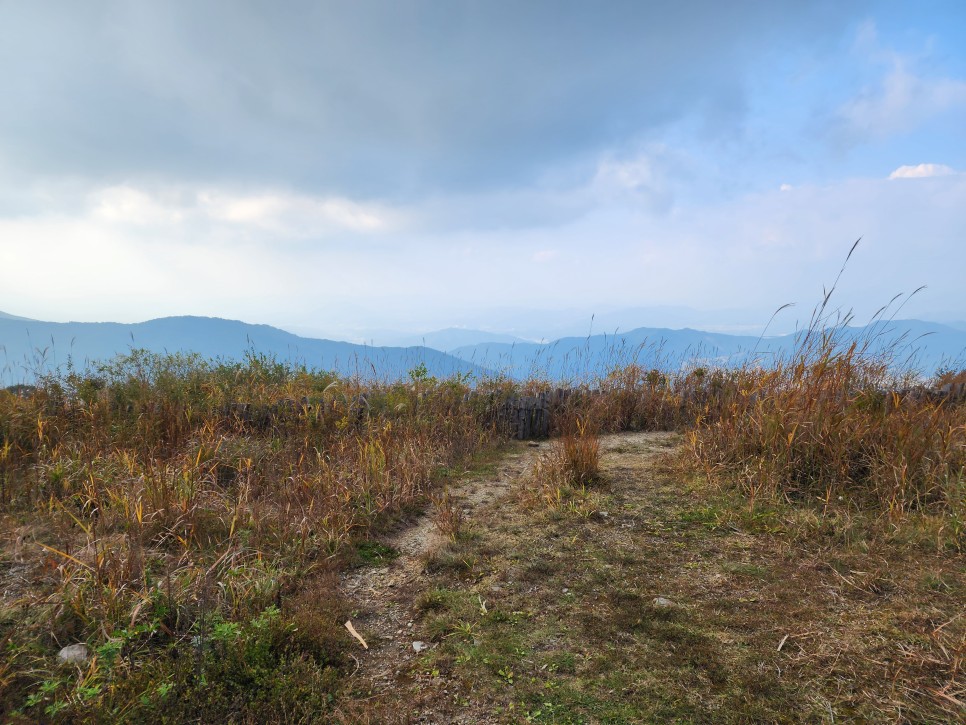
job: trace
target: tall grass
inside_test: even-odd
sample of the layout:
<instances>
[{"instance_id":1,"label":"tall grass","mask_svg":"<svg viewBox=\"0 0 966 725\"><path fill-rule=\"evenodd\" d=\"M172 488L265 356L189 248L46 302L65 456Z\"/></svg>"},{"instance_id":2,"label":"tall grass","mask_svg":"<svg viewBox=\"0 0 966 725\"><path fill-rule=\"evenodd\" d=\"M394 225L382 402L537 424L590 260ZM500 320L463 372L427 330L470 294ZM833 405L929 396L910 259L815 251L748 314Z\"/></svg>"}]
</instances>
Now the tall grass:
<instances>
[{"instance_id":1,"label":"tall grass","mask_svg":"<svg viewBox=\"0 0 966 725\"><path fill-rule=\"evenodd\" d=\"M585 415L572 417L565 417L557 423L562 432L559 438L551 442L549 449L537 458L532 468L520 479L516 497L527 506L558 508L570 499L575 493L586 492L587 487L600 482L600 439L598 425Z\"/></svg>"},{"instance_id":2,"label":"tall grass","mask_svg":"<svg viewBox=\"0 0 966 725\"><path fill-rule=\"evenodd\" d=\"M14 558L33 584L14 600L5 598L0 616L0 640L5 640L11 663L0 704L4 717L28 695L30 717L121 711L145 700L159 705L157 688L183 704L195 696L204 668L216 666L198 643L218 631L234 633L219 646L243 648L245 638L273 628L288 643L295 616L287 607L287 596L350 558L353 545L371 536L406 508L425 500L438 474L466 458L495 435L478 397L470 398L466 379L436 380L417 368L406 382L362 385L359 381L286 365L254 354L243 363L209 363L190 356L160 356L136 351L89 374L67 373L45 379L25 396L0 390L0 503ZM37 646L55 649L76 641L86 642L96 653L84 678L69 678L38 655ZM164 660L183 650L198 653L194 675L173 665L146 678L143 663ZM339 652L334 650L297 665L317 679ZM316 613L316 630L337 625L337 607Z\"/></svg>"},{"instance_id":3,"label":"tall grass","mask_svg":"<svg viewBox=\"0 0 966 725\"><path fill-rule=\"evenodd\" d=\"M887 361L864 358L854 341L841 346L831 334L768 369L744 368L698 421L689 435L690 450L712 478L730 475L749 496L780 493L790 498L860 497L897 515L910 510L936 509L960 518L963 514L963 467L966 462L966 407L924 391L904 389L891 380Z\"/></svg>"},{"instance_id":4,"label":"tall grass","mask_svg":"<svg viewBox=\"0 0 966 725\"><path fill-rule=\"evenodd\" d=\"M910 343L902 338L889 340L887 310L881 309L863 337L856 337L848 326L852 316L829 310L834 284L814 311L808 327L799 334L795 352L764 365L751 362L727 374L717 373L720 383L707 400L688 436L691 453L710 478L733 481L752 499L762 495L778 495L794 500L850 500L898 518L912 510L942 515L951 543L962 548L966 521L966 490L963 471L966 464L966 409L960 396L949 394L961 377L947 372L927 383L900 353Z\"/></svg>"},{"instance_id":5,"label":"tall grass","mask_svg":"<svg viewBox=\"0 0 966 725\"><path fill-rule=\"evenodd\" d=\"M560 444L562 451L565 468L570 484L578 486L583 486L594 483L599 477L600 449L600 439L593 424L586 419L577 418L574 423L573 429L564 434Z\"/></svg>"}]
</instances>

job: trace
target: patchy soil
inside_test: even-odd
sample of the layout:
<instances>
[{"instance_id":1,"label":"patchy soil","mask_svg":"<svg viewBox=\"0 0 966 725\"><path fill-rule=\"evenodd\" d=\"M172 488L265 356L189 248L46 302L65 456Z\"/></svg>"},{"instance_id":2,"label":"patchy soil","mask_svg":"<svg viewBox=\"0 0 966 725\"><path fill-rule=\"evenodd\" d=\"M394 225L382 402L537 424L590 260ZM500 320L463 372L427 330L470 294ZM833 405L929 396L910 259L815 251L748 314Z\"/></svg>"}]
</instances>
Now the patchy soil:
<instances>
[{"instance_id":1,"label":"patchy soil","mask_svg":"<svg viewBox=\"0 0 966 725\"><path fill-rule=\"evenodd\" d=\"M358 668L352 677L351 688L365 701L390 699L398 695L398 687L411 685L414 681L411 671L418 652L435 647L418 625L415 603L432 585L433 577L426 567L429 555L445 547L450 540L435 523L436 511L430 510L376 545L376 558L388 561L384 565L364 566L345 573L340 585L353 610L352 624L365 640L369 649L360 649L356 656ZM532 464L541 449L538 445L517 444L510 447L496 463L485 464L478 470L467 471L448 489L451 504L467 522L477 519L481 511L498 508L501 501Z\"/></svg>"},{"instance_id":2,"label":"patchy soil","mask_svg":"<svg viewBox=\"0 0 966 725\"><path fill-rule=\"evenodd\" d=\"M545 449L517 448L488 475L473 475L452 491L467 516L459 536L449 540L436 532L428 516L386 542L399 555L388 564L349 572L342 583L355 608L352 621L371 647L356 654L359 664L339 715L348 721L452 723L805 722L863 721L944 723L966 721L966 693L961 668L966 649L966 556L913 538L882 537L859 517L821 516L806 505L748 503L691 476L675 462L680 437L662 433L637 433L603 437L600 483L591 488L568 490L554 507L533 503L527 472ZM417 654L413 641L428 645Z\"/></svg>"}]
</instances>

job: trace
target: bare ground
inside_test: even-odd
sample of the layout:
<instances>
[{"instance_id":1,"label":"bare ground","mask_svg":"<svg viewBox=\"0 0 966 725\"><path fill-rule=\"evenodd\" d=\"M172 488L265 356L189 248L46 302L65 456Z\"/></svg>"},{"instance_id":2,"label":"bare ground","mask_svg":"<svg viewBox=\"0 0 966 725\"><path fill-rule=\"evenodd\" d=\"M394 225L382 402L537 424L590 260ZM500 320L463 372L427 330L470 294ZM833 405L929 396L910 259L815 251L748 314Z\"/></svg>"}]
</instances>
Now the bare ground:
<instances>
[{"instance_id":1,"label":"bare ground","mask_svg":"<svg viewBox=\"0 0 966 725\"><path fill-rule=\"evenodd\" d=\"M349 600L354 615L350 621L365 640L369 649L361 649L355 657L359 667L353 675L352 689L366 700L389 700L399 695L399 688L411 685L413 681L410 671L418 652L435 646L416 621L415 602L432 585L433 577L427 570L427 555L446 546L448 540L434 522L433 511L428 511L382 542L395 556L386 566L360 568L343 574L341 589ZM464 476L448 490L453 502L468 522L476 519L482 510L496 509L512 486L531 466L540 450L539 446L516 445L499 462L495 469Z\"/></svg>"},{"instance_id":2,"label":"bare ground","mask_svg":"<svg viewBox=\"0 0 966 725\"><path fill-rule=\"evenodd\" d=\"M570 492L557 506L534 505L525 475L543 449L517 448L488 475L470 477L451 492L468 517L456 542L439 535L427 515L386 542L400 553L390 565L347 573L342 584L355 609L352 620L371 647L356 653L358 664L338 715L348 722L505 723L750 722L966 722L961 664L966 650L966 558L960 553L874 533L858 519L834 523L805 506L750 504L695 478L675 463L680 437L662 433L634 433L603 437L600 485ZM417 654L416 641L429 645Z\"/></svg>"}]
</instances>

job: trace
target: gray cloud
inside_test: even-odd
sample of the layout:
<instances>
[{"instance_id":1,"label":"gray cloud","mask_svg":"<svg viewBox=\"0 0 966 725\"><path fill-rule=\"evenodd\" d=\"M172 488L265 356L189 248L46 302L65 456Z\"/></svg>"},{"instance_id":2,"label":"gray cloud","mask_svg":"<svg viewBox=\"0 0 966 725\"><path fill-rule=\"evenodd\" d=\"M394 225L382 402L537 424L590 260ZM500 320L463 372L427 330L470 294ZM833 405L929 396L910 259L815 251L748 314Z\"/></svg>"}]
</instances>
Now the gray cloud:
<instances>
[{"instance_id":1,"label":"gray cloud","mask_svg":"<svg viewBox=\"0 0 966 725\"><path fill-rule=\"evenodd\" d=\"M671 304L771 309L785 301L811 302L857 235L867 240L852 266L851 299L881 304L895 292L929 284L928 300L960 310L966 303L960 276L966 190L960 125L962 72L954 63L892 65L894 37L885 37L872 56L848 50L863 6L856 3L698 2L662 7L640 2L361 2L329 3L171 2L0 4L0 309L29 317L138 320L167 314L198 313L318 328L463 324L472 312L498 304L555 308ZM853 138L839 154L828 144L832 116ZM815 106L824 109L822 133L802 133Z\"/></svg>"},{"instance_id":2,"label":"gray cloud","mask_svg":"<svg viewBox=\"0 0 966 725\"><path fill-rule=\"evenodd\" d=\"M320 193L405 198L443 190L467 191L529 184L557 164L593 164L597 155L693 113L705 118L705 129L728 133L744 114L743 65L767 51L819 42L839 32L858 10L857 4L788 2L594 3L558 2L406 2L243 3L219 2L4 4L0 26L0 158L22 173L86 176L108 182L143 177L285 185Z\"/></svg>"}]
</instances>

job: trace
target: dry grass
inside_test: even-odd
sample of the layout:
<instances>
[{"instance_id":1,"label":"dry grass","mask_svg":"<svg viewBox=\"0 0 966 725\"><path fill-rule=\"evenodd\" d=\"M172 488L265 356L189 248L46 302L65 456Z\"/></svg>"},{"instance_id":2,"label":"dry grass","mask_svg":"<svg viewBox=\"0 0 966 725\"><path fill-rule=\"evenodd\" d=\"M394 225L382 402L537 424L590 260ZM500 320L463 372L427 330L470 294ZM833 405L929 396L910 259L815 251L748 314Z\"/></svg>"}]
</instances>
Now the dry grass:
<instances>
[{"instance_id":1,"label":"dry grass","mask_svg":"<svg viewBox=\"0 0 966 725\"><path fill-rule=\"evenodd\" d=\"M561 444L567 477L571 485L578 486L593 484L599 478L600 444L600 438L587 419L577 418L574 424L574 430L565 434L562 439Z\"/></svg>"},{"instance_id":2,"label":"dry grass","mask_svg":"<svg viewBox=\"0 0 966 725\"><path fill-rule=\"evenodd\" d=\"M551 442L549 450L538 457L532 469L520 480L516 490L517 499L529 506L558 508L567 503L587 487L600 482L600 437L586 418L577 417L569 420L562 420L561 424L568 432Z\"/></svg>"},{"instance_id":3,"label":"dry grass","mask_svg":"<svg viewBox=\"0 0 966 725\"><path fill-rule=\"evenodd\" d=\"M466 547L463 510L439 487L440 480L501 434L496 412L508 394L550 389L547 382L478 381L474 397L466 380L436 380L417 368L407 382L365 384L252 356L243 364L213 364L189 357L135 353L90 373L45 378L34 391L0 391L0 640L0 717L57 720L179 719L188 712L209 719L303 719L329 711L346 673L344 611L332 573L358 560L363 547L413 509L435 503L435 524L446 537ZM615 506L609 489L624 475L602 466L601 433L620 429L684 431L688 464L675 472L678 486L697 475L714 485L694 484L685 522L707 530L759 533L775 578L768 595L791 607L778 582L801 576L808 609L802 616L823 634L789 633L781 665L808 677L822 697L873 717L956 712L962 700L963 620L949 614L948 602L964 596L961 575L954 570L966 545L966 404L912 387L891 358L823 318L821 307L795 354L764 367L662 371L624 365L567 396L552 413L557 437L518 490L532 525L567 521L565 536L574 536ZM590 568L586 591L606 592L613 623L592 616L586 621L615 637L669 637L669 646L710 651L707 678L719 677L717 633L634 613L649 595ZM531 555L534 581L554 573L552 562L571 551L559 539ZM750 671L716 695L718 705L753 715L739 688L756 686ZM55 652L74 641L87 643L93 656L81 668L58 664ZM727 627L777 628L781 618L770 609L727 621ZM632 487L618 505L630 507L646 490ZM583 712L578 688L559 702ZM958 386L964 374L946 372L935 383ZM671 479L664 479L662 505L674 506ZM885 617L873 603L898 592ZM822 707L797 696L788 701L819 714ZM704 662L675 662L674 667L703 672ZM860 677L868 692L849 691L849 677ZM507 685L520 680L512 668L496 677ZM598 551L605 568L626 566ZM714 602L702 600L702 615L714 616ZM897 683L887 696L875 677ZM832 581L839 600L819 595ZM838 629L828 622L848 614L848 626ZM613 545L631 557L614 530ZM674 558L665 567L699 563Z\"/></svg>"},{"instance_id":4,"label":"dry grass","mask_svg":"<svg viewBox=\"0 0 966 725\"><path fill-rule=\"evenodd\" d=\"M900 376L889 353L868 354L868 342L847 338L842 330L807 330L795 354L766 369L747 367L728 375L718 395L709 401L688 438L694 460L709 479L737 485L751 501L761 497L821 503L827 509L833 502L846 501L861 509L875 509L894 522L910 515L939 517L944 521L943 544L961 549L966 542L966 487L963 480L966 461L966 405L924 387L908 387Z\"/></svg>"},{"instance_id":5,"label":"dry grass","mask_svg":"<svg viewBox=\"0 0 966 725\"><path fill-rule=\"evenodd\" d=\"M445 490L440 494L432 497L434 508L433 523L442 535L452 541L456 541L460 537L464 523L464 514L459 502L454 499L449 491Z\"/></svg>"},{"instance_id":6,"label":"dry grass","mask_svg":"<svg viewBox=\"0 0 966 725\"><path fill-rule=\"evenodd\" d=\"M681 439L657 433L608 437L602 444L601 471L608 485L574 492L564 507L494 507L479 514L479 538L458 546L470 569L438 569L414 606L419 618L416 636L437 644L400 677L396 690L382 700L382 719L397 723L400 703L433 722L513 723L524 722L957 722L964 716L962 597L966 591L962 554L860 534L871 522L857 513L852 515L853 536L843 535L844 522L822 524L822 515L791 504L749 507L743 498L688 474L679 456L660 457Z\"/></svg>"},{"instance_id":7,"label":"dry grass","mask_svg":"<svg viewBox=\"0 0 966 725\"><path fill-rule=\"evenodd\" d=\"M244 365L210 365L195 359L135 353L91 376L67 375L46 380L26 398L0 391L0 502L4 513L2 566L24 586L6 587L0 611L0 637L8 654L3 669L2 716L85 717L84 713L173 712L204 692L197 687L226 659L211 660L205 641L220 631L227 646L241 647L235 675L258 679L264 661L241 645L264 632L274 668L294 667L292 676L332 689L328 670L339 658L340 635L325 636L313 651L290 632L306 630L304 607L290 612L285 601L337 564L344 553L414 505L421 505L442 473L487 443L493 433L462 380L438 381L417 370L409 383L366 385L253 357ZM60 646L84 641L95 655L80 674L59 667L53 655ZM215 719L256 705L231 687L207 712ZM177 655L196 661L194 670L182 670Z\"/></svg>"},{"instance_id":8,"label":"dry grass","mask_svg":"<svg viewBox=\"0 0 966 725\"><path fill-rule=\"evenodd\" d=\"M887 338L888 308L883 308L861 338L851 334L847 326L852 317L829 309L838 278L813 312L809 326L800 334L795 352L766 366L750 364L722 378L689 437L691 452L709 479L736 483L752 502L759 497L822 502L826 510L833 501L847 501L861 508L872 507L894 522L910 514L939 516L944 522L941 543L960 549L966 544L966 489L963 482L966 463L966 410L961 397L940 393L941 386L950 392L964 379L962 373L939 372L930 389L917 384L921 379L901 352L910 340Z\"/></svg>"}]
</instances>

